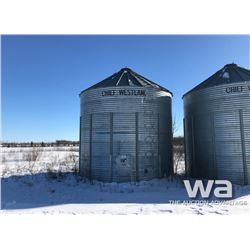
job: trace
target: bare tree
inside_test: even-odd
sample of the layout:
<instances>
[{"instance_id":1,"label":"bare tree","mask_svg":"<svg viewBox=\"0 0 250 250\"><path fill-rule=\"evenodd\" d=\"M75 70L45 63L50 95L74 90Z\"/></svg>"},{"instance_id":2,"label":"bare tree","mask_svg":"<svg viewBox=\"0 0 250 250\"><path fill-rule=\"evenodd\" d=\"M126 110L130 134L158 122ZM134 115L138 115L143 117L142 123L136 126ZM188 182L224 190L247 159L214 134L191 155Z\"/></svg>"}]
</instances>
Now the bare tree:
<instances>
[{"instance_id":1,"label":"bare tree","mask_svg":"<svg viewBox=\"0 0 250 250\"><path fill-rule=\"evenodd\" d=\"M41 150L42 149L38 148L33 147L31 151L28 151L28 152L24 154L24 161L25 159L28 163L28 166L26 166L25 170L30 174L32 175L34 172L34 167L36 162L39 158L41 154Z\"/></svg>"},{"instance_id":2,"label":"bare tree","mask_svg":"<svg viewBox=\"0 0 250 250\"><path fill-rule=\"evenodd\" d=\"M174 173L177 174L182 162L184 161L184 138L180 136L178 138L176 135L179 130L180 126L181 125L177 123L176 118L175 116L174 116L172 124L173 142L173 150L174 168Z\"/></svg>"},{"instance_id":3,"label":"bare tree","mask_svg":"<svg viewBox=\"0 0 250 250\"><path fill-rule=\"evenodd\" d=\"M181 169L181 164L183 164L184 160L184 138L182 137L175 137L173 140L173 145L174 163L174 172L177 174Z\"/></svg>"},{"instance_id":4,"label":"bare tree","mask_svg":"<svg viewBox=\"0 0 250 250\"><path fill-rule=\"evenodd\" d=\"M180 127L180 124L177 123L175 115L172 122L172 130L173 136L176 136L176 134L178 131Z\"/></svg>"}]
</instances>

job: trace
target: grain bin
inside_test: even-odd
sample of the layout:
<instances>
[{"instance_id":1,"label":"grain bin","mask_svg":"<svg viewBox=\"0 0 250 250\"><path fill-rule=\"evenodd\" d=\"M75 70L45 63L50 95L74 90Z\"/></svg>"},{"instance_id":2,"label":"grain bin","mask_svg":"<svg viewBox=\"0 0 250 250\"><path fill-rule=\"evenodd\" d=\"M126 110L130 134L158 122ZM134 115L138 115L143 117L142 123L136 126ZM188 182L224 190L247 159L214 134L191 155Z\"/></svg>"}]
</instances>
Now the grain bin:
<instances>
[{"instance_id":1,"label":"grain bin","mask_svg":"<svg viewBox=\"0 0 250 250\"><path fill-rule=\"evenodd\" d=\"M250 70L240 67L235 64L228 64L206 80L194 88L183 96L184 104L184 127L186 160L186 170L188 175L196 178L213 179L226 179L231 181L236 184L250 184Z\"/></svg>"},{"instance_id":2,"label":"grain bin","mask_svg":"<svg viewBox=\"0 0 250 250\"><path fill-rule=\"evenodd\" d=\"M173 172L172 165L172 126L171 103L172 93L168 90L140 75L128 68L123 68L118 72L98 83L80 93L81 106L80 129L80 174L90 179L112 182L120 182L148 180L169 175Z\"/></svg>"}]
</instances>

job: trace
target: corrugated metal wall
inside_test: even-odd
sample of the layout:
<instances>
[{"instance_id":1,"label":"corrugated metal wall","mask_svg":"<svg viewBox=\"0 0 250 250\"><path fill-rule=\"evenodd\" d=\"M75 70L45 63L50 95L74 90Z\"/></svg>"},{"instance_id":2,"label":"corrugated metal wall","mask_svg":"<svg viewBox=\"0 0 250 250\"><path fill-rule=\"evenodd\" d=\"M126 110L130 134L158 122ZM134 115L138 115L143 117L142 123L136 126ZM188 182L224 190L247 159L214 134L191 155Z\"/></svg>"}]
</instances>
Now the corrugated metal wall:
<instances>
[{"instance_id":1,"label":"corrugated metal wall","mask_svg":"<svg viewBox=\"0 0 250 250\"><path fill-rule=\"evenodd\" d=\"M104 88L98 88L81 93L81 123L80 134L81 138L80 161L80 173L88 178L106 181L118 181L116 182L146 180L172 174L172 127L171 104L171 95L167 92L150 88L146 89L146 96L102 96L102 92ZM105 88L105 91L110 90L118 90L115 88ZM128 86L121 89L131 89ZM145 88L137 88L140 90Z\"/></svg>"},{"instance_id":2,"label":"corrugated metal wall","mask_svg":"<svg viewBox=\"0 0 250 250\"><path fill-rule=\"evenodd\" d=\"M184 96L184 116L186 163L187 174L193 177L211 179L226 179L238 184L250 184L250 90L247 83L243 83L227 84L208 88L197 91L191 92ZM228 93L226 90L231 87L238 87L244 86L244 91Z\"/></svg>"}]
</instances>

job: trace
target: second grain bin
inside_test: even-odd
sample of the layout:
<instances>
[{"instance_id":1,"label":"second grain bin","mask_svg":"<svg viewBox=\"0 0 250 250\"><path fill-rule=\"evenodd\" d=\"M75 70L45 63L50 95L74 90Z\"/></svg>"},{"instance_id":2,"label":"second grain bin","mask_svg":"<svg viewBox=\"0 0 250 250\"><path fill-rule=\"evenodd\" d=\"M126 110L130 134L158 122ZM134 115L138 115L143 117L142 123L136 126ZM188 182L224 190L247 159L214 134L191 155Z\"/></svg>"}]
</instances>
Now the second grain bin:
<instances>
[{"instance_id":1,"label":"second grain bin","mask_svg":"<svg viewBox=\"0 0 250 250\"><path fill-rule=\"evenodd\" d=\"M235 64L228 64L206 80L183 96L184 104L184 128L185 140L186 162L187 175L197 178L212 179L226 179L231 181L236 184L250 184L250 70L240 67Z\"/></svg>"},{"instance_id":2,"label":"second grain bin","mask_svg":"<svg viewBox=\"0 0 250 250\"><path fill-rule=\"evenodd\" d=\"M128 68L124 68L102 81L81 92L80 96L81 102L80 135L80 174L90 179L94 179L111 182L121 182L145 180L161 177L172 174L172 127L171 104L172 93L166 89L138 74Z\"/></svg>"}]
</instances>

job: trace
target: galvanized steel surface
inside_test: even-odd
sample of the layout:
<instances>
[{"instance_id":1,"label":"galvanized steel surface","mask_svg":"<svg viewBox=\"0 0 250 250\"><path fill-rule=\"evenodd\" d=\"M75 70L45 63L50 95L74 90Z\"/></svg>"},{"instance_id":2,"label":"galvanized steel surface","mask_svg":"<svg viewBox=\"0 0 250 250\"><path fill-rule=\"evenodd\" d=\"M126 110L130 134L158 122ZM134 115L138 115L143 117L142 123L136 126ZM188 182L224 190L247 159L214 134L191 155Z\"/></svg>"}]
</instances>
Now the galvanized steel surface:
<instances>
[{"instance_id":1,"label":"galvanized steel surface","mask_svg":"<svg viewBox=\"0 0 250 250\"><path fill-rule=\"evenodd\" d=\"M172 174L172 128L171 105L171 93L153 88L133 87L123 87L109 87L93 89L82 92L80 96L81 100L80 142L80 171L82 175L91 179L95 179L105 181L115 182L146 180Z\"/></svg>"},{"instance_id":2,"label":"galvanized steel surface","mask_svg":"<svg viewBox=\"0 0 250 250\"><path fill-rule=\"evenodd\" d=\"M237 184L250 184L250 82L238 82L211 87L187 93L183 98L184 102L184 125L186 160L186 168L188 175L196 178L217 179L227 179Z\"/></svg>"}]
</instances>

